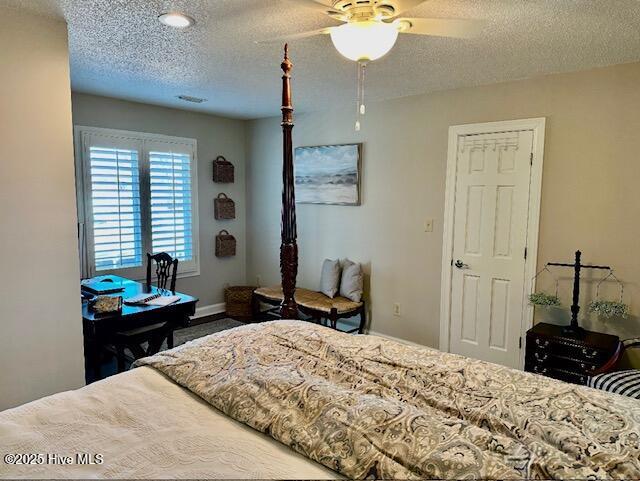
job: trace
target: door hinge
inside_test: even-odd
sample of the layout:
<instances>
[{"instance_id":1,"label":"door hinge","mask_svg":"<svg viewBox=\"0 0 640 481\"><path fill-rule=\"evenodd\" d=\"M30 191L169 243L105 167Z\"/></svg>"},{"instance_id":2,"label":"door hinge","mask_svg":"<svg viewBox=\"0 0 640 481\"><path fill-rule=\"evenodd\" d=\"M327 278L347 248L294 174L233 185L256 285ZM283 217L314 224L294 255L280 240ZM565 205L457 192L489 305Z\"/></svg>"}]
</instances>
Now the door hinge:
<instances>
[{"instance_id":1,"label":"door hinge","mask_svg":"<svg viewBox=\"0 0 640 481\"><path fill-rule=\"evenodd\" d=\"M530 164L532 167L533 163L534 156L533 152L530 155Z\"/></svg>"},{"instance_id":2,"label":"door hinge","mask_svg":"<svg viewBox=\"0 0 640 481\"><path fill-rule=\"evenodd\" d=\"M520 337L519 340L519 349L522 349L522 337Z\"/></svg>"},{"instance_id":3,"label":"door hinge","mask_svg":"<svg viewBox=\"0 0 640 481\"><path fill-rule=\"evenodd\" d=\"M524 252L524 259L527 260L528 254L528 249L529 248L525 247Z\"/></svg>"}]
</instances>

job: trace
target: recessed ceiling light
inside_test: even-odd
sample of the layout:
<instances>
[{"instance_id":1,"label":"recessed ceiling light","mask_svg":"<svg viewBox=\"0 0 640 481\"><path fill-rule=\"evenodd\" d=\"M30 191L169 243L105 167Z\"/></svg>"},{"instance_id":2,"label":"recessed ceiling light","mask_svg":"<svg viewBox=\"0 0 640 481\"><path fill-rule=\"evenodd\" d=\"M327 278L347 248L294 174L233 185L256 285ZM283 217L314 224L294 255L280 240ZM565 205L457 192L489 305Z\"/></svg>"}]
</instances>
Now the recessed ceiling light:
<instances>
[{"instance_id":1,"label":"recessed ceiling light","mask_svg":"<svg viewBox=\"0 0 640 481\"><path fill-rule=\"evenodd\" d=\"M158 19L161 23L167 26L175 28L186 28L191 26L196 22L193 18L181 13L177 12L168 12L160 15Z\"/></svg>"}]
</instances>

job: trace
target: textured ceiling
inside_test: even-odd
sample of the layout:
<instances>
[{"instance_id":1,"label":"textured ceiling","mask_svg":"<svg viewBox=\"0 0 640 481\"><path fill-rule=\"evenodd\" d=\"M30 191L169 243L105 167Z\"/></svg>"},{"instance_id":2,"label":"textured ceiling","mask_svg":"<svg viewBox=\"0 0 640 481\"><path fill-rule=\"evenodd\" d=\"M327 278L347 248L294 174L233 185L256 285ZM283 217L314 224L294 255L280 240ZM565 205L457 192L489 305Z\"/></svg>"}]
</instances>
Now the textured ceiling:
<instances>
[{"instance_id":1,"label":"textured ceiling","mask_svg":"<svg viewBox=\"0 0 640 481\"><path fill-rule=\"evenodd\" d=\"M256 45L255 41L332 25L336 22L290 0L1 0L0 5L29 9L40 14L64 18L68 22L71 57L72 87L78 91L243 118L271 116L279 114L279 100L281 47L279 43ZM367 97L379 99L398 97L431 91L525 78L548 73L570 71L640 60L640 2L636 0L430 0L409 12L408 16L484 19L487 27L479 39L463 40L401 35L395 48L384 58L370 65L367 80ZM355 65L339 56L327 35L291 42L291 54L294 65L294 98L297 111L311 111L352 102L355 95ZM157 15L168 10L182 11L197 19L195 27L182 31L168 28L157 22ZM196 106L176 99L181 94L207 98L209 102Z\"/></svg>"}]
</instances>

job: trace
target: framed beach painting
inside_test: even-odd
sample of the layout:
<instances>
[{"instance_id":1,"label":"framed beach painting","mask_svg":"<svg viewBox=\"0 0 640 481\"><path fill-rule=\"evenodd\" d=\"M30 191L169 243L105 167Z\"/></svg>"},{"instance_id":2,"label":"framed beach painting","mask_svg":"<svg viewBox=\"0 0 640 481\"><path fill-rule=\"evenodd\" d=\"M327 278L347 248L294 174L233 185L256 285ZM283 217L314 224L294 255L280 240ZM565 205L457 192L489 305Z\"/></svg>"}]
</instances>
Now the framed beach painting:
<instances>
[{"instance_id":1,"label":"framed beach painting","mask_svg":"<svg viewBox=\"0 0 640 481\"><path fill-rule=\"evenodd\" d=\"M346 144L344 145L336 145L301 147L295 148L295 168L296 202L309 204L360 205L361 154L362 150L362 144Z\"/></svg>"}]
</instances>

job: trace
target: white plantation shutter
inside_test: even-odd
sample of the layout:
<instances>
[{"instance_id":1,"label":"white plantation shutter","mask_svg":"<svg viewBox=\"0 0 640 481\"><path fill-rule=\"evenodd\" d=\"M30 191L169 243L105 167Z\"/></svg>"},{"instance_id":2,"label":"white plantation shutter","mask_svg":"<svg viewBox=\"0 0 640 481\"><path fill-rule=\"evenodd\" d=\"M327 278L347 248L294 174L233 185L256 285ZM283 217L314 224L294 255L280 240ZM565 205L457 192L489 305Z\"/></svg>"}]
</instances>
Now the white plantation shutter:
<instances>
[{"instance_id":1,"label":"white plantation shutter","mask_svg":"<svg viewBox=\"0 0 640 481\"><path fill-rule=\"evenodd\" d=\"M136 279L143 279L146 274L146 253L166 252L179 260L178 273L199 273L196 171L196 140L124 131L86 127L77 127L79 162L78 180L79 216L83 244L81 260L85 275L113 273Z\"/></svg>"},{"instance_id":2,"label":"white plantation shutter","mask_svg":"<svg viewBox=\"0 0 640 481\"><path fill-rule=\"evenodd\" d=\"M110 270L140 266L142 262L142 236L140 202L140 181L138 152L134 150L91 146L89 150L94 257L95 271Z\"/></svg>"},{"instance_id":3,"label":"white plantation shutter","mask_svg":"<svg viewBox=\"0 0 640 481\"><path fill-rule=\"evenodd\" d=\"M166 252L182 261L192 260L193 256L191 162L191 155L183 153L149 151L150 192L151 200L151 223L152 249L154 253L161 252Z\"/></svg>"}]
</instances>

